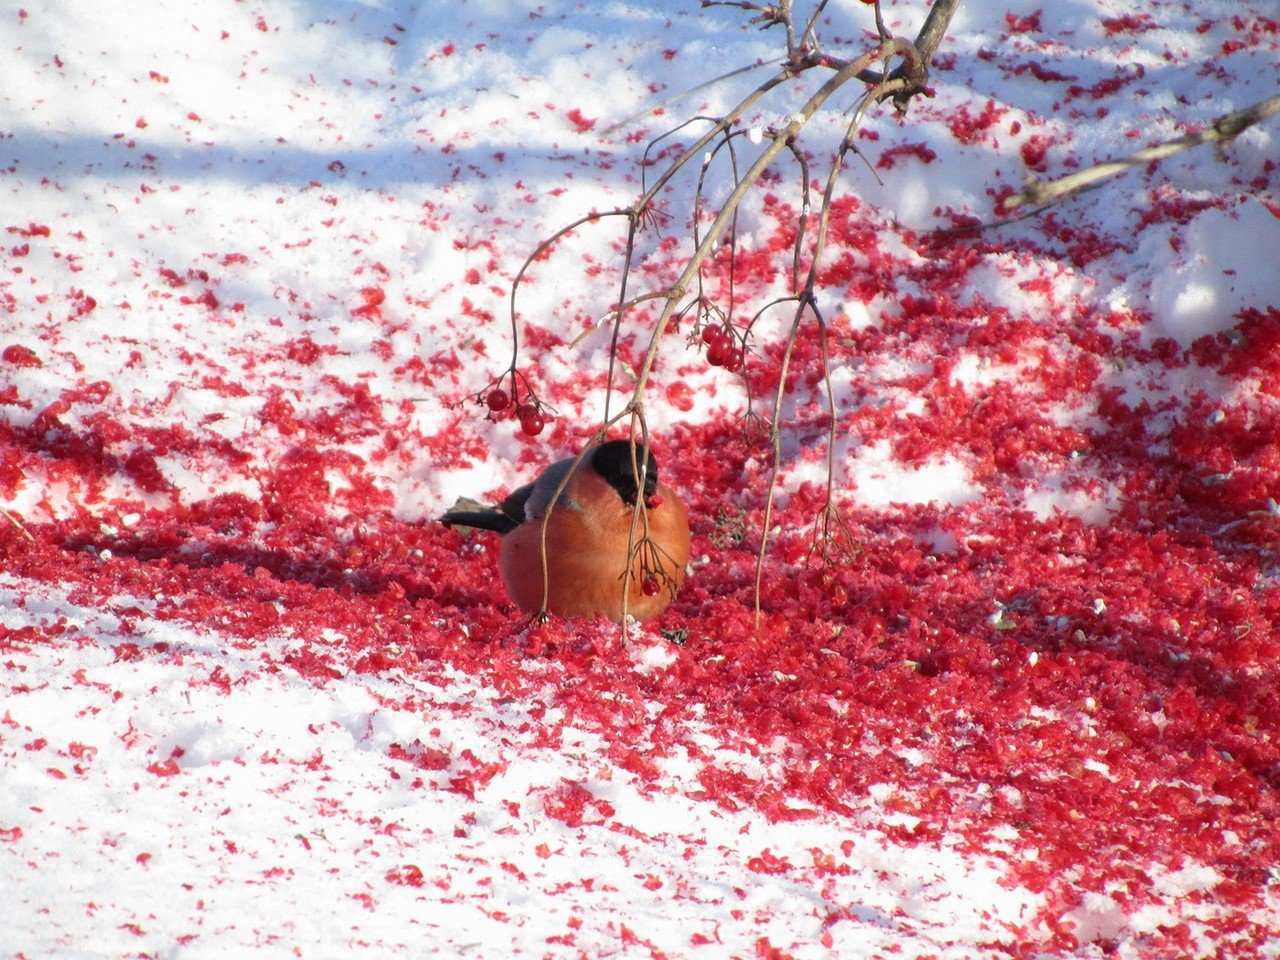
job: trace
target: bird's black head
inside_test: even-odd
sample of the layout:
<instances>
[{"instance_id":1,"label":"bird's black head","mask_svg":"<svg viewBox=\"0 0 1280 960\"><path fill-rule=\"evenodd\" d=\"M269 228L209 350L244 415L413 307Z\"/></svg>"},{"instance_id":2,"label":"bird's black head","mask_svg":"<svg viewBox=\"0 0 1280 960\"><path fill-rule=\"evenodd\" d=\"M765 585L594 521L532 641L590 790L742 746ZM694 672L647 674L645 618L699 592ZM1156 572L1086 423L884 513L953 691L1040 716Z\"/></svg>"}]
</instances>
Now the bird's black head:
<instances>
[{"instance_id":1,"label":"bird's black head","mask_svg":"<svg viewBox=\"0 0 1280 960\"><path fill-rule=\"evenodd\" d=\"M615 440L600 444L591 459L591 467L616 490L623 501L630 506L635 506L639 487L638 479L633 466L631 443L626 440ZM634 466L645 471L644 488L645 499L650 500L656 495L658 483L658 467L656 459L646 449L644 445L636 443Z\"/></svg>"}]
</instances>

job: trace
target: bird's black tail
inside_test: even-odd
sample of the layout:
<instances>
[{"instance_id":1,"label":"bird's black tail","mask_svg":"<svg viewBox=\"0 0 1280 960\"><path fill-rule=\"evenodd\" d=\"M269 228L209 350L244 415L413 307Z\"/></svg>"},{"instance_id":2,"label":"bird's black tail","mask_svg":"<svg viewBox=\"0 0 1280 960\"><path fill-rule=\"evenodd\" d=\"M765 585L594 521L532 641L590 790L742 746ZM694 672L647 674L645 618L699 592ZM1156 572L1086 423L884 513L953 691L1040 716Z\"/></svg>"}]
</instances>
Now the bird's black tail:
<instances>
[{"instance_id":1,"label":"bird's black tail","mask_svg":"<svg viewBox=\"0 0 1280 960\"><path fill-rule=\"evenodd\" d=\"M501 534L509 532L519 526L519 522L507 514L495 509L485 510L451 510L440 518L440 522L450 526L475 528L495 531Z\"/></svg>"}]
</instances>

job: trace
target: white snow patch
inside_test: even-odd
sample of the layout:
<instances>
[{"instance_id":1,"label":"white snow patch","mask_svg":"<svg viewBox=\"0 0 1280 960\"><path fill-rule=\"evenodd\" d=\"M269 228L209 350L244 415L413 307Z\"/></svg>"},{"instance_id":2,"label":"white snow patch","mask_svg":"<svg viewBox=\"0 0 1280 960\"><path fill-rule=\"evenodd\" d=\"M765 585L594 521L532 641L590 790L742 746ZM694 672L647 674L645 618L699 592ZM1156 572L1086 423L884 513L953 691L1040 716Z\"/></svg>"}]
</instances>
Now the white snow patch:
<instances>
[{"instance_id":1,"label":"white snow patch","mask_svg":"<svg viewBox=\"0 0 1280 960\"><path fill-rule=\"evenodd\" d=\"M1138 255L1148 254L1155 263L1167 260L1170 241L1177 232L1182 232L1183 250L1180 260L1153 276L1150 294L1154 323L1149 336L1170 336L1185 347L1198 338L1227 330L1236 324L1235 314L1246 307L1263 308L1280 303L1280 219L1258 200L1247 196L1234 210L1208 209L1196 215L1182 231L1176 226L1164 226L1146 231Z\"/></svg>"},{"instance_id":2,"label":"white snow patch","mask_svg":"<svg viewBox=\"0 0 1280 960\"><path fill-rule=\"evenodd\" d=\"M973 483L966 466L954 457L943 457L919 466L904 465L893 457L890 443L884 439L860 448L848 458L848 473L855 501L865 506L881 508L896 504L919 504L934 503L956 506L972 501L979 496L979 490Z\"/></svg>"}]
</instances>

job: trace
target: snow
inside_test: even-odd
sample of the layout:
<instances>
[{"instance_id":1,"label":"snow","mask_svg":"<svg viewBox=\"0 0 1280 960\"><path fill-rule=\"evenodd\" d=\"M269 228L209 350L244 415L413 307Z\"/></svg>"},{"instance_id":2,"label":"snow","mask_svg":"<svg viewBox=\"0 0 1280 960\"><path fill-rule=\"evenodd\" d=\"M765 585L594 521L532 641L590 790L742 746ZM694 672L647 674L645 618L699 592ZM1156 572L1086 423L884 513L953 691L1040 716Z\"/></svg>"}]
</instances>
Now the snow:
<instances>
[{"instance_id":1,"label":"snow","mask_svg":"<svg viewBox=\"0 0 1280 960\"><path fill-rule=\"evenodd\" d=\"M776 60L781 40L734 10L687 3L328 0L175 4L149 0L27 0L0 13L0 692L0 951L15 957L399 956L885 958L1279 956L1277 775L1275 500L1280 282L1275 120L1244 132L1218 159L1207 147L1123 176L1035 218L957 234L1027 176L1052 176L1186 132L1276 92L1279 30L1268 2L962 4L922 98L902 120L873 108L841 179L842 211L818 293L834 359L835 471L826 471L827 404L811 322L798 335L776 475L742 415L771 410L770 379L794 312L768 310L751 333L747 378L709 367L686 325L663 343L645 409L665 470L695 507L695 572L670 615L620 636L612 624L527 624L502 598L490 539L463 539L431 522L459 496L493 499L580 445L630 388L653 304L631 312L612 396L606 378L623 221L586 223L530 267L517 298L523 364L552 418L537 439L476 406L510 356L510 286L538 244L566 222L634 200L646 143L685 116L721 114L768 74L768 64L699 90L612 132L611 125L732 68ZM743 204L741 311L784 293L792 249L779 239L793 168ZM673 220L639 235L632 296L679 272L690 183L659 198ZM854 546L825 572L803 563L827 481ZM833 3L821 35L843 51L862 52L873 23L865 4ZM807 74L744 120L744 153L814 89ZM814 118L803 144L818 159L845 133L852 100ZM753 597L765 492L776 492L761 597ZM903 1L884 8L894 33L914 36L924 6Z\"/></svg>"},{"instance_id":2,"label":"snow","mask_svg":"<svg viewBox=\"0 0 1280 960\"><path fill-rule=\"evenodd\" d=\"M856 485L855 494L859 502L867 506L884 507L894 503L917 504L936 502L959 505L973 499L975 492L963 463L948 459L907 468L895 459L887 443L881 441L862 448L847 460L850 477Z\"/></svg>"},{"instance_id":3,"label":"snow","mask_svg":"<svg viewBox=\"0 0 1280 960\"><path fill-rule=\"evenodd\" d=\"M74 957L116 938L106 952L163 952L186 957L218 956L232 950L258 954L480 950L538 954L560 936L599 956L626 944L629 930L656 949L679 954L699 934L731 953L752 951L758 935L779 943L820 938L827 899L850 905L856 920L831 949L878 951L905 942L929 950L943 934L975 939L1025 916L1033 898L1001 887L1001 867L942 849L901 849L858 819L780 825L689 800L695 767L672 763L662 792L647 791L625 772L598 767L596 735L566 724L553 747L532 745L528 707L554 695L549 689L517 703L453 671L427 689L402 676L343 678L318 689L264 669L276 651L224 646L222 636L137 616L128 631L152 646L168 645L163 659L132 660L91 639L118 633L119 617L77 605L55 592L26 596L4 583L5 626L63 621L79 640L9 657L5 668L14 679L6 703L6 833L18 832L5 861L22 901L8 908L5 948L31 956ZM747 863L764 855L800 865L820 855L850 869L821 898L787 871L752 870ZM395 744L409 743L442 757L467 757L409 780L386 756ZM571 825L538 810L567 785L590 796L587 817ZM474 791L458 779L509 751L520 758ZM416 709L388 706L409 687ZM726 767L751 761L723 750L716 761ZM649 653L637 669L662 669L662 658ZM743 914L770 917L764 928L739 921ZM192 677L218 678L216 683L193 687Z\"/></svg>"},{"instance_id":4,"label":"snow","mask_svg":"<svg viewBox=\"0 0 1280 960\"><path fill-rule=\"evenodd\" d=\"M1231 327L1231 320L1241 309L1261 303L1273 303L1280 294L1275 252L1280 249L1280 220L1259 202L1246 196L1238 207L1230 211L1207 210L1195 216L1186 229L1190 256L1153 280L1150 293L1153 312L1159 320L1154 331L1188 346L1200 336L1218 333ZM1144 238L1143 245L1159 242L1159 234Z\"/></svg>"}]
</instances>

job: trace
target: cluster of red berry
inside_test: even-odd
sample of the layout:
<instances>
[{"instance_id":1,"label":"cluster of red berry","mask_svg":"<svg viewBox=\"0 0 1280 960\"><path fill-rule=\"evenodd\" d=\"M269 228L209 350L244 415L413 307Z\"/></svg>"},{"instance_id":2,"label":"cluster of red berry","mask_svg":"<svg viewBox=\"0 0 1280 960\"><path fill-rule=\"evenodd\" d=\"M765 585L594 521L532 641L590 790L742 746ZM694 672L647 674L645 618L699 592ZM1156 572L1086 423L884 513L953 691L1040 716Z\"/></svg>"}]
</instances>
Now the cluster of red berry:
<instances>
[{"instance_id":1,"label":"cluster of red berry","mask_svg":"<svg viewBox=\"0 0 1280 960\"><path fill-rule=\"evenodd\" d=\"M507 391L498 386L486 392L483 399L490 412L489 417L496 420L507 416L509 412L518 420L523 434L530 436L536 436L542 432L546 424L546 420L539 406L535 403L515 403Z\"/></svg>"},{"instance_id":2,"label":"cluster of red berry","mask_svg":"<svg viewBox=\"0 0 1280 960\"><path fill-rule=\"evenodd\" d=\"M741 368L743 361L743 349L729 326L715 324L708 324L702 328L700 335L702 340L706 345L707 362L713 366L722 367L732 372Z\"/></svg>"}]
</instances>

